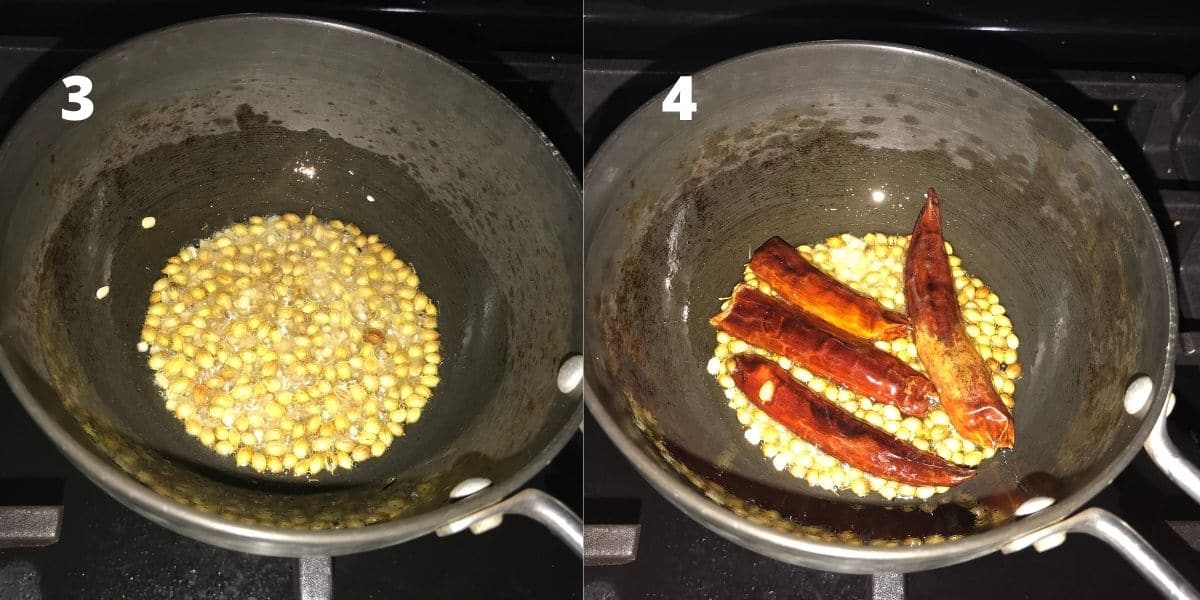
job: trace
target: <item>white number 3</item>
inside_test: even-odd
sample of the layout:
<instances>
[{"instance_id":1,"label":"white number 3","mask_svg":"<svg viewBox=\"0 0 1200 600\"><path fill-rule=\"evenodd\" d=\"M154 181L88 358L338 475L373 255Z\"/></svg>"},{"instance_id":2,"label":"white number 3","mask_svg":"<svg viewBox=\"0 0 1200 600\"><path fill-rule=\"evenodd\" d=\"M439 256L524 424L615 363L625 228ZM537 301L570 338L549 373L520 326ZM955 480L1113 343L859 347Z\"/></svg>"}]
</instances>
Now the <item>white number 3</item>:
<instances>
[{"instance_id":1,"label":"white number 3","mask_svg":"<svg viewBox=\"0 0 1200 600\"><path fill-rule=\"evenodd\" d=\"M68 89L68 102L78 105L78 109L61 109L61 119L69 121L84 121L92 115L94 106L91 100L86 97L92 90L92 82L88 77L79 75L72 75L61 80ZM71 92L71 87L77 87L79 91Z\"/></svg>"},{"instance_id":2,"label":"white number 3","mask_svg":"<svg viewBox=\"0 0 1200 600\"><path fill-rule=\"evenodd\" d=\"M663 113L676 112L679 116L679 120L692 120L692 114L698 111L698 104L692 101L692 76L680 76L661 104Z\"/></svg>"}]
</instances>

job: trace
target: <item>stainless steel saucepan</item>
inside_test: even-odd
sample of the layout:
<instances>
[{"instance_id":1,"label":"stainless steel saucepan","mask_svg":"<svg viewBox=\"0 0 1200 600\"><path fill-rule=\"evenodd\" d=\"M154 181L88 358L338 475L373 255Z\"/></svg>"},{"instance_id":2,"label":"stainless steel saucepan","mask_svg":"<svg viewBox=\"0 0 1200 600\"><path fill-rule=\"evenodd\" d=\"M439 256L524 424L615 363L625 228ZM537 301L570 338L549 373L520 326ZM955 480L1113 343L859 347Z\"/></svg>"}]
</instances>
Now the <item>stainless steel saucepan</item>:
<instances>
[{"instance_id":1,"label":"stainless steel saucepan","mask_svg":"<svg viewBox=\"0 0 1200 600\"><path fill-rule=\"evenodd\" d=\"M288 556L340 554L382 547L436 531L486 528L505 512L538 517L579 551L583 526L562 504L535 490L508 497L548 462L577 430L583 413L578 390L558 388L560 364L580 350L580 192L573 176L545 137L508 101L468 72L411 43L345 24L285 16L237 16L189 23L137 37L81 65L72 74L90 78L93 115L82 121L63 120L61 110L75 108L62 85L48 91L28 110L0 148L0 270L6 283L0 290L0 368L29 413L80 469L110 494L147 517L185 535L237 550ZM424 416L380 458L308 479L256 474L204 448L164 409L143 356L135 348L151 285L166 258L214 230L250 216L290 211L346 220L377 234L418 270L430 296L439 302L444 361L442 381ZM138 222L154 215L158 226L144 231ZM104 284L112 291L102 303L94 293Z\"/></svg>"},{"instance_id":2,"label":"stainless steel saucepan","mask_svg":"<svg viewBox=\"0 0 1200 600\"><path fill-rule=\"evenodd\" d=\"M585 178L585 318L587 403L599 423L638 470L671 502L718 534L769 557L826 570L867 573L932 569L999 551L1053 547L1070 531L1089 533L1115 546L1170 596L1195 597L1195 590L1118 517L1098 509L1076 511L1113 480L1142 447L1199 501L1196 469L1180 460L1166 436L1163 421L1170 409L1177 322L1176 297L1167 251L1147 204L1113 156L1075 120L1036 93L979 66L922 49L864 42L823 42L777 48L735 58L694 75L693 88L698 111L690 122L662 110L660 95L633 115L607 140L588 166ZM941 195L946 235L970 271L984 277L1003 299L1022 343L1024 374L1016 388L1016 447L984 463L972 481L928 500L904 502L826 493L775 469L748 445L720 390L704 370L714 342L709 319L740 275L749 250L776 233L799 244L844 232L909 233L930 185Z\"/></svg>"}]
</instances>

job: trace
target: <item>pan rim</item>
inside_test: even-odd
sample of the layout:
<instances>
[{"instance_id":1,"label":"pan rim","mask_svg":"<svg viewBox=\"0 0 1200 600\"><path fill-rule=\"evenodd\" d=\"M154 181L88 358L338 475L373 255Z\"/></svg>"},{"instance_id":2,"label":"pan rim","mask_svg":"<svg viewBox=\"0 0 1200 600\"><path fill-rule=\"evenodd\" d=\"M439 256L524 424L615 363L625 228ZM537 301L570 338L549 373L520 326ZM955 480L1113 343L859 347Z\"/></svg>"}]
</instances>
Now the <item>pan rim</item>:
<instances>
[{"instance_id":1,"label":"pan rim","mask_svg":"<svg viewBox=\"0 0 1200 600\"><path fill-rule=\"evenodd\" d=\"M467 498L449 502L426 513L362 527L324 530L299 530L234 522L158 494L103 458L94 448L77 442L35 399L25 383L20 379L5 348L0 343L0 371L23 407L77 469L111 496L148 519L178 533L214 545L248 553L288 557L322 554L338 555L371 550L397 544L431 533L441 526L488 507L511 495L551 462L573 436L583 418L583 403L578 401L572 414L534 457L512 475ZM139 34L103 50L73 68L77 71L109 59L139 43L184 29L226 22L275 22L335 29L352 35L364 36L414 52L476 83L505 105L546 147L577 197L581 195L581 186L562 155L535 122L504 95L474 73L459 64L413 42L367 27L342 21L295 14L246 12L189 20ZM38 96L12 126L0 146L0 160L10 152L14 134L27 125L30 112L54 92L53 86ZM559 395L559 400L574 401L571 395Z\"/></svg>"},{"instance_id":2,"label":"pan rim","mask_svg":"<svg viewBox=\"0 0 1200 600\"><path fill-rule=\"evenodd\" d=\"M1164 408L1173 383L1177 343L1178 312L1175 281L1167 248L1148 205L1138 187L1126 175L1125 184L1136 200L1138 213L1152 233L1155 246L1162 260L1168 305L1165 326L1168 333L1163 366L1156 378L1161 382L1128 445L1089 482L1042 511L958 540L934 545L891 548L837 544L790 535L736 515L711 500L639 449L636 443L624 434L590 382L585 377L585 404L607 436L646 481L675 506L716 533L751 550L789 563L850 573L924 570L960 563L994 552L1009 542L1061 520L1073 514L1121 473L1138 453ZM876 52L908 54L943 63L953 68L969 69L1007 85L1050 108L1078 134L1091 143L1123 175L1126 170L1110 151L1074 117L1034 90L991 69L951 55L914 46L865 40L834 39L782 45L755 51L717 62L693 73L695 79L737 69L737 64L771 55L831 48L856 48ZM613 151L618 134L634 128L632 121L652 110L665 90L661 90L636 109L603 141L583 171L586 184ZM585 269L598 224L585 230ZM585 184L585 215L590 201ZM608 213L599 211L600 223ZM585 326L585 349L588 332Z\"/></svg>"}]
</instances>

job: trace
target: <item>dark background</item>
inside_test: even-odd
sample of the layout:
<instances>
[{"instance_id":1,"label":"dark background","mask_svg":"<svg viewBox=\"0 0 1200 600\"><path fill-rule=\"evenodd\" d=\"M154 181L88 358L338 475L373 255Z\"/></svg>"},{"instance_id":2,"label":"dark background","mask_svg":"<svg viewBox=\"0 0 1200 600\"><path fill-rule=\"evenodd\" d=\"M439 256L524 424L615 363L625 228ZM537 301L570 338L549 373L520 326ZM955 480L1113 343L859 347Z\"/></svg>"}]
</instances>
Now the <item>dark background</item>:
<instances>
[{"instance_id":1,"label":"dark background","mask_svg":"<svg viewBox=\"0 0 1200 600\"><path fill-rule=\"evenodd\" d=\"M4 134L30 103L83 60L133 35L189 19L237 12L281 12L327 17L370 27L412 40L462 64L509 97L545 131L577 174L581 171L581 9L578 2L120 2L84 1L0 1L0 135ZM47 548L0 551L0 600L133 599L214 599L259 600L295 598L295 560L253 556L217 548L171 533L126 509L84 478L30 420L5 384L0 384L0 504L64 504L62 540ZM366 598L520 598L559 599L580 597L580 561L541 526L521 517L508 517L501 526L478 537L465 533L445 538L427 537L387 549L334 559L334 593L339 600ZM577 435L557 459L529 484L550 491L578 512L581 508L582 436Z\"/></svg>"},{"instance_id":2,"label":"dark background","mask_svg":"<svg viewBox=\"0 0 1200 600\"><path fill-rule=\"evenodd\" d=\"M589 157L613 128L654 93L665 88L674 78L737 55L782 44L825 39L859 39L908 44L953 54L1026 82L1064 106L1077 99L1081 92L1054 86L1064 80L1056 71L1071 70L1128 74L1151 73L1188 77L1200 73L1200 3L1153 0L1133 3L1108 0L1057 2L1050 1L854 0L847 2L760 0L725 2L718 0L632 2L620 0L589 0L585 6L586 153ZM614 95L610 79L618 74L628 79ZM1097 104L1076 117L1087 122L1093 109L1109 110L1109 106Z\"/></svg>"}]
</instances>

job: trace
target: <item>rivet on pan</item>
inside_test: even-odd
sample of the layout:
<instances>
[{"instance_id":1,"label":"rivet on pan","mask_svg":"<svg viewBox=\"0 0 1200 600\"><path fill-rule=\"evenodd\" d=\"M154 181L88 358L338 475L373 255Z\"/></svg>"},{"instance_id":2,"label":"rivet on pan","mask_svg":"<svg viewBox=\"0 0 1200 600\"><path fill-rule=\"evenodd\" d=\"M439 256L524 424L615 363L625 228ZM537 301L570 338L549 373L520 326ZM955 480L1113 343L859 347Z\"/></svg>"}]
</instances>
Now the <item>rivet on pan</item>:
<instances>
[{"instance_id":1,"label":"rivet on pan","mask_svg":"<svg viewBox=\"0 0 1200 600\"><path fill-rule=\"evenodd\" d=\"M490 486L492 482L488 479L475 477L464 480L455 486L450 492L449 496L453 499L458 499L470 496Z\"/></svg>"},{"instance_id":2,"label":"rivet on pan","mask_svg":"<svg viewBox=\"0 0 1200 600\"><path fill-rule=\"evenodd\" d=\"M567 394L576 390L579 386L583 379L584 365L582 354L573 354L566 359L559 368L557 379L558 388L562 393Z\"/></svg>"},{"instance_id":3,"label":"rivet on pan","mask_svg":"<svg viewBox=\"0 0 1200 600\"><path fill-rule=\"evenodd\" d=\"M490 530L502 524L504 513L499 513L480 520L470 525L469 528L472 533L478 535Z\"/></svg>"},{"instance_id":4,"label":"rivet on pan","mask_svg":"<svg viewBox=\"0 0 1200 600\"><path fill-rule=\"evenodd\" d=\"M1016 516L1027 516L1043 510L1055 503L1055 499L1045 496L1035 496L1028 499L1016 508L1014 512Z\"/></svg>"},{"instance_id":5,"label":"rivet on pan","mask_svg":"<svg viewBox=\"0 0 1200 600\"><path fill-rule=\"evenodd\" d=\"M1057 547L1063 543L1066 539L1066 532L1059 532L1042 538L1033 543L1033 547L1039 552L1044 552Z\"/></svg>"},{"instance_id":6,"label":"rivet on pan","mask_svg":"<svg viewBox=\"0 0 1200 600\"><path fill-rule=\"evenodd\" d=\"M1151 399L1153 391L1153 383L1149 376L1142 375L1135 378L1127 387L1124 398L1124 406L1127 413L1133 415L1137 414L1144 410L1148 405Z\"/></svg>"}]
</instances>

